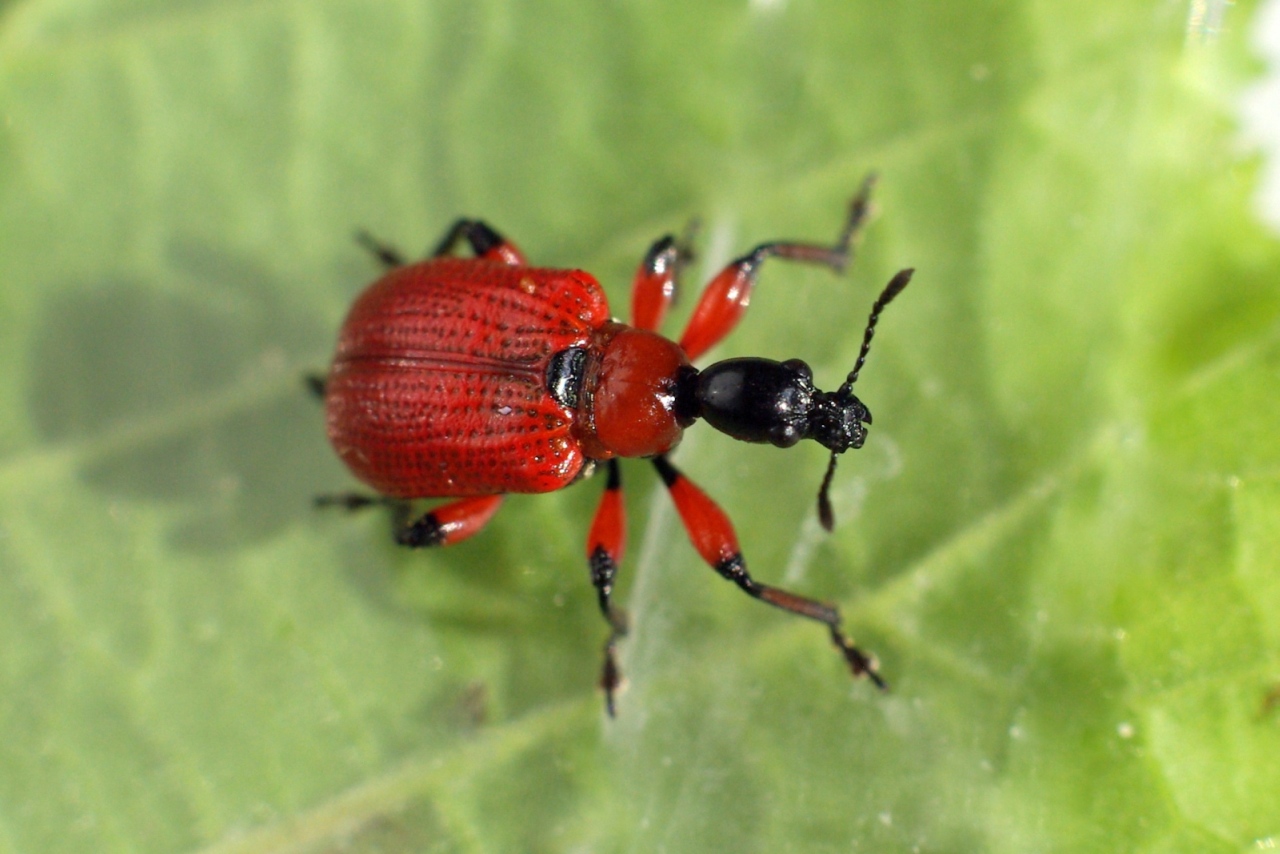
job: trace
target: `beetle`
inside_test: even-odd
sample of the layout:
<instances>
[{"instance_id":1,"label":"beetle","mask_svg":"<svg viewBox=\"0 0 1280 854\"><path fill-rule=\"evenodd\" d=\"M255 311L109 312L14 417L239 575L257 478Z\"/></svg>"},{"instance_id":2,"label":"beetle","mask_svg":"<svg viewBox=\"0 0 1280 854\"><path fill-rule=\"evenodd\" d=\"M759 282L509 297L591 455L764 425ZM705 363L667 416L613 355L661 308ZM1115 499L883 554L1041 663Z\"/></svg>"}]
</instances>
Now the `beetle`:
<instances>
[{"instance_id":1,"label":"beetle","mask_svg":"<svg viewBox=\"0 0 1280 854\"><path fill-rule=\"evenodd\" d=\"M328 377L312 379L313 389L324 398L328 438L345 465L377 495L347 493L319 496L316 504L354 509L377 504L393 507L395 541L407 547L449 546L476 535L495 515L506 493L550 493L584 478L600 465L607 469L605 489L588 534L587 565L601 612L609 626L600 683L610 717L621 680L615 645L627 632L626 615L611 600L626 538L618 459L648 457L670 495L696 551L715 571L756 599L824 625L852 673L885 688L874 661L843 632L837 606L758 582L748 571L732 523L714 501L672 464L668 455L697 418L738 440L788 447L813 438L832 452L817 500L821 522L830 531L833 521L828 495L837 457L863 445L872 413L851 391L866 360L880 312L906 287L914 270L904 269L893 277L872 306L855 366L834 393L814 387L811 368L800 359L730 358L699 370L691 364L733 330L747 309L760 267L773 257L844 271L868 217L874 176L869 176L851 201L836 241L830 246L794 241L766 241L727 265L706 286L678 343L657 333L675 293L678 275L692 256L687 243L668 234L652 244L634 276L631 325L613 319L600 283L585 271L530 267L521 250L480 219L458 219L426 260L409 264L396 250L362 233L358 238L388 270L358 296L343 323ZM408 502L423 498L453 499L415 518ZM474 257L454 254L464 241Z\"/></svg>"}]
</instances>

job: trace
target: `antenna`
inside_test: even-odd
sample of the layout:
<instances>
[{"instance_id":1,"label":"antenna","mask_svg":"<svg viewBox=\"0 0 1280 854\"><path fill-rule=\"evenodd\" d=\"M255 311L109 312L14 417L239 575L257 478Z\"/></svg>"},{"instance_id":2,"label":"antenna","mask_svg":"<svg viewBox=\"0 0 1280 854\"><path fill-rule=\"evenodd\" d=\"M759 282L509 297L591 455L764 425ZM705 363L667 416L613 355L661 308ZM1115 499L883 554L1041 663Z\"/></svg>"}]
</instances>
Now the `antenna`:
<instances>
[{"instance_id":1,"label":"antenna","mask_svg":"<svg viewBox=\"0 0 1280 854\"><path fill-rule=\"evenodd\" d=\"M854 367L844 382L834 394L841 404L848 404L852 397L852 388L865 364L880 315L888 304L904 290L914 274L914 268L907 268L900 271L890 280L874 303L867 322L860 351ZM825 530L832 531L834 526L834 516L829 495L839 453L833 450L817 498L819 520ZM869 416L865 423L871 423Z\"/></svg>"}]
</instances>

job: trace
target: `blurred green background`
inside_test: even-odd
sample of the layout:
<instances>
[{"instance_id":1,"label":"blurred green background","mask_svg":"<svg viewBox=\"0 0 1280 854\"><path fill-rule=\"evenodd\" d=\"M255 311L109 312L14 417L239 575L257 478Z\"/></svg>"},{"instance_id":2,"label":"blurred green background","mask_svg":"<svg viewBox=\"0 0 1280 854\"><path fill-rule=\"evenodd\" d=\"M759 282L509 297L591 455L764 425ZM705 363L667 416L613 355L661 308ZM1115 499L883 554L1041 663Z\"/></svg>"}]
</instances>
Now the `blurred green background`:
<instances>
[{"instance_id":1,"label":"blurred green background","mask_svg":"<svg viewBox=\"0 0 1280 854\"><path fill-rule=\"evenodd\" d=\"M0 852L219 851L1241 852L1280 844L1280 441L1280 247L1249 210L1256 170L1237 146L1231 100L1258 70L1244 44L1255 2L1226 6L1221 31L1187 31L1191 7L1160 1L885 3L819 0L686 3L9 0L0 14ZM361 226L416 254L458 214L484 216L539 263L592 269L625 314L631 272L652 238L702 216L697 283L735 253L769 237L828 239L864 172L880 170L879 215L848 277L776 263L766 268L747 320L715 354L806 358L829 389L850 369L870 300L897 267L916 266L917 280L886 315L858 391L877 416L867 448L844 459L835 489L837 532L824 536L812 512L824 451L745 447L702 427L690 431L675 460L732 514L757 577L840 602L858 642L878 654L891 694L851 681L819 628L750 601L699 562L646 464L624 467L632 529L620 596L633 618L621 660L631 682L610 722L594 689L604 631L588 581L582 544L601 483L510 501L482 537L445 552L409 553L390 544L385 517L315 513L309 496L353 486L331 453L301 375L324 366L345 307L376 270L350 237Z\"/></svg>"}]
</instances>

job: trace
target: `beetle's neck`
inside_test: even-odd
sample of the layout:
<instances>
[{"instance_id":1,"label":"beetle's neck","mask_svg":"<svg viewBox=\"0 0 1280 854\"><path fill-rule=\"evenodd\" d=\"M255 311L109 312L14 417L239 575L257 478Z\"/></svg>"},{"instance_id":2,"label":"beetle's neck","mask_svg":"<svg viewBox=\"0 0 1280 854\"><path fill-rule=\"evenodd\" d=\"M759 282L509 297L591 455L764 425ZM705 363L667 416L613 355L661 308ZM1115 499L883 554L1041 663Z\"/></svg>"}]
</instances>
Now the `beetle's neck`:
<instances>
[{"instance_id":1,"label":"beetle's neck","mask_svg":"<svg viewBox=\"0 0 1280 854\"><path fill-rule=\"evenodd\" d=\"M697 398L697 390L699 370L691 365L684 365L677 371L675 390L674 414L678 421L684 426L690 425L700 417L700 405Z\"/></svg>"}]
</instances>

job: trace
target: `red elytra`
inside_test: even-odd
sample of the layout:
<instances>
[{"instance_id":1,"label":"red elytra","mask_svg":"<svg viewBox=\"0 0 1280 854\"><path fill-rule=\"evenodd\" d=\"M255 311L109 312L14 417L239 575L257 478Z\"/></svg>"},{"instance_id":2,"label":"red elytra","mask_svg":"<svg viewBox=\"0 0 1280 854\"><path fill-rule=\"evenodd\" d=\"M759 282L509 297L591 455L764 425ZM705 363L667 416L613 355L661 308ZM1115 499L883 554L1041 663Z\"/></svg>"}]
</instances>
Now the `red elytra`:
<instances>
[{"instance_id":1,"label":"red elytra","mask_svg":"<svg viewBox=\"0 0 1280 854\"><path fill-rule=\"evenodd\" d=\"M789 447L803 438L815 439L833 452L818 498L823 525L832 527L828 490L838 454L862 446L871 414L852 392L882 310L908 283L912 269L896 274L873 305L855 367L835 393L815 389L810 368L801 360L728 359L698 371L691 363L732 331L747 308L760 265L774 256L844 270L869 210L870 177L853 200L837 241L831 247L790 241L765 242L726 266L705 289L678 344L657 333L690 251L671 235L654 243L635 275L631 326L612 320L605 294L594 277L582 271L529 267L517 248L480 220L458 220L429 259L408 265L395 251L362 235L362 240L390 270L357 298L342 327L330 373L313 384L324 395L329 441L355 476L379 493L320 496L316 503L353 508L385 503L396 509L396 540L411 547L453 544L478 533L495 514L504 494L553 492L583 478L602 462L609 468L606 488L588 536L588 565L601 610L610 625L601 684L610 716L621 679L614 648L626 631L626 617L610 600L626 537L618 458L651 458L699 555L719 573L757 599L824 624L851 670L884 688L873 661L842 632L837 607L757 582L748 573L730 520L711 499L672 465L666 455L698 417L737 439ZM421 498L455 498L414 520L407 502ZM451 252L464 240L476 257L456 258Z\"/></svg>"}]
</instances>

